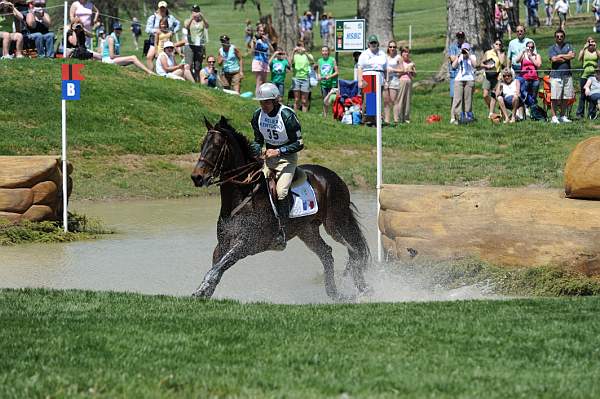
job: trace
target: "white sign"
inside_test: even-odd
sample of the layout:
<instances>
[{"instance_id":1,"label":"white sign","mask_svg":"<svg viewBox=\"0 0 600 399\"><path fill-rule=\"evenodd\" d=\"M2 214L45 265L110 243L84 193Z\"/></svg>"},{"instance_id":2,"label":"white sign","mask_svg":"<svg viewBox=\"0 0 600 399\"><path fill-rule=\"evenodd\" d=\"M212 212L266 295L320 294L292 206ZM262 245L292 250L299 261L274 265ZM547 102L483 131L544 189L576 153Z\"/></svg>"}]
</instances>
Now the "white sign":
<instances>
[{"instance_id":1,"label":"white sign","mask_svg":"<svg viewBox=\"0 0 600 399\"><path fill-rule=\"evenodd\" d=\"M365 20L359 19L353 19L349 20L335 20L336 33L335 50L338 51L362 51L365 49L366 37L366 27Z\"/></svg>"}]
</instances>

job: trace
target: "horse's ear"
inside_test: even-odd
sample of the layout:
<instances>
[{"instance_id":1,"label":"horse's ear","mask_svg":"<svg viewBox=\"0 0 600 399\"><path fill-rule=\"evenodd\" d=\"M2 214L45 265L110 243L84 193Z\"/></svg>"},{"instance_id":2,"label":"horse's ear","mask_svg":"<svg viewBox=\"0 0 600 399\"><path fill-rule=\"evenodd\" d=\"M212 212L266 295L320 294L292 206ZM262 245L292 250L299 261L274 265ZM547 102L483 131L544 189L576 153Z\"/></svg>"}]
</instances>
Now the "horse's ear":
<instances>
[{"instance_id":1,"label":"horse's ear","mask_svg":"<svg viewBox=\"0 0 600 399\"><path fill-rule=\"evenodd\" d=\"M207 128L207 130L213 130L214 126L210 124L210 123L206 117L204 115L204 119L205 125Z\"/></svg>"},{"instance_id":2,"label":"horse's ear","mask_svg":"<svg viewBox=\"0 0 600 399\"><path fill-rule=\"evenodd\" d=\"M221 126L225 127L229 125L227 119L228 118L225 118L222 114L221 117L218 123Z\"/></svg>"}]
</instances>

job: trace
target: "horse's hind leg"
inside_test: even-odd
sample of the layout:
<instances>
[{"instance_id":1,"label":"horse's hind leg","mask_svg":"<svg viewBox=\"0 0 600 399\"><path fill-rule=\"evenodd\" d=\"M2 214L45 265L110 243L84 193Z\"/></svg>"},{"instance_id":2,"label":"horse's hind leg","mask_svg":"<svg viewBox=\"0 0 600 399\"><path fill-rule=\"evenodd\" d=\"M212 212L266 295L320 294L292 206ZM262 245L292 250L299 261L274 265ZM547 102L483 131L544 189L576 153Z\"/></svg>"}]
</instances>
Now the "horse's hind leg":
<instances>
[{"instance_id":1,"label":"horse's hind leg","mask_svg":"<svg viewBox=\"0 0 600 399\"><path fill-rule=\"evenodd\" d=\"M321 238L319 230L319 225L312 224L302 231L298 232L297 236L307 245L307 247L317 255L322 263L324 268L325 282L325 288L328 296L333 299L340 299L335 282L334 275L334 259L332 255L332 248Z\"/></svg>"}]
</instances>

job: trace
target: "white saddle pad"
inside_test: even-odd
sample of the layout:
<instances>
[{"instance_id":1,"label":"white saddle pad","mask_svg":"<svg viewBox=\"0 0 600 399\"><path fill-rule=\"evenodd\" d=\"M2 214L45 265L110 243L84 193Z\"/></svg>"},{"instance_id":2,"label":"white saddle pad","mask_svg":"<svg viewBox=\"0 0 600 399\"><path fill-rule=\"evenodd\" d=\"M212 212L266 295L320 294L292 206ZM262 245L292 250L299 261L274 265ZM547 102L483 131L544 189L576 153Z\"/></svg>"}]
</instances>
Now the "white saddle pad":
<instances>
[{"instance_id":1,"label":"white saddle pad","mask_svg":"<svg viewBox=\"0 0 600 399\"><path fill-rule=\"evenodd\" d=\"M312 215L318 212L318 206L315 193L308 181L303 182L305 183L291 189L293 200L293 204L290 210L289 217L292 218L296 218L304 216Z\"/></svg>"}]
</instances>

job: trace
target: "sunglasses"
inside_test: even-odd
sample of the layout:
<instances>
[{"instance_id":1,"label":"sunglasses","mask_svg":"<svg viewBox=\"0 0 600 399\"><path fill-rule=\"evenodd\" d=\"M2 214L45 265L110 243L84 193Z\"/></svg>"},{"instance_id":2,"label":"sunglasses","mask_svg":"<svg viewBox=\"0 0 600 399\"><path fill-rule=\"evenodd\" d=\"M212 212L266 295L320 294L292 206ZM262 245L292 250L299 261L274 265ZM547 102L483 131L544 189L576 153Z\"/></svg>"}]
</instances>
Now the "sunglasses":
<instances>
[{"instance_id":1,"label":"sunglasses","mask_svg":"<svg viewBox=\"0 0 600 399\"><path fill-rule=\"evenodd\" d=\"M498 42L493 44L500 46L503 44Z\"/></svg>"},{"instance_id":2,"label":"sunglasses","mask_svg":"<svg viewBox=\"0 0 600 399\"><path fill-rule=\"evenodd\" d=\"M175 49L172 47L168 47L163 49L166 50L164 51L171 50L171 51Z\"/></svg>"},{"instance_id":3,"label":"sunglasses","mask_svg":"<svg viewBox=\"0 0 600 399\"><path fill-rule=\"evenodd\" d=\"M369 42L370 45L377 45L380 43L376 42L372 41L374 42Z\"/></svg>"},{"instance_id":4,"label":"sunglasses","mask_svg":"<svg viewBox=\"0 0 600 399\"><path fill-rule=\"evenodd\" d=\"M388 48L397 48L397 46L388 46Z\"/></svg>"},{"instance_id":5,"label":"sunglasses","mask_svg":"<svg viewBox=\"0 0 600 399\"><path fill-rule=\"evenodd\" d=\"M208 63L215 63L214 59L213 61L208 61Z\"/></svg>"},{"instance_id":6,"label":"sunglasses","mask_svg":"<svg viewBox=\"0 0 600 399\"><path fill-rule=\"evenodd\" d=\"M556 35L555 37L558 39L564 38L564 35Z\"/></svg>"}]
</instances>

